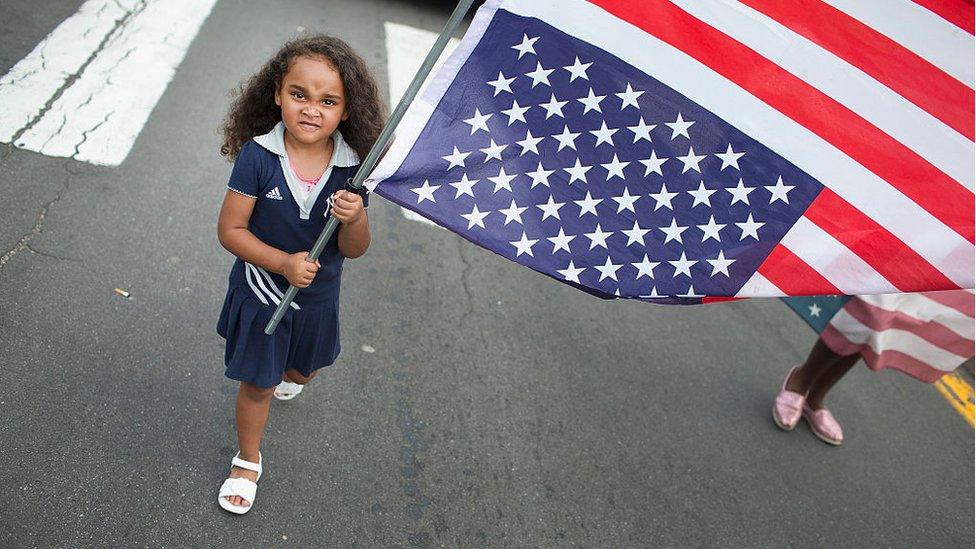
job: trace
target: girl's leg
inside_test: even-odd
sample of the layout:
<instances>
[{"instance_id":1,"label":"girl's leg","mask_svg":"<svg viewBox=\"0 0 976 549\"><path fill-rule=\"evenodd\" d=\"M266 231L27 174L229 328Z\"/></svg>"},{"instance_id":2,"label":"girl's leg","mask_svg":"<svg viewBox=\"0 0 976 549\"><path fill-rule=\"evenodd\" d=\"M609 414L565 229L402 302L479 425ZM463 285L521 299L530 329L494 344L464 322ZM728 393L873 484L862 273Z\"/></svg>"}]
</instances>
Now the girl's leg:
<instances>
[{"instance_id":1,"label":"girl's leg","mask_svg":"<svg viewBox=\"0 0 976 549\"><path fill-rule=\"evenodd\" d=\"M264 388L241 381L236 403L236 422L240 453L241 459L257 463L260 459L259 450L268 416L271 399L274 388ZM245 477L252 481L257 481L257 474L252 471L233 467L229 478ZM230 496L225 499L236 505L249 506L249 502L237 496Z\"/></svg>"},{"instance_id":2,"label":"girl's leg","mask_svg":"<svg viewBox=\"0 0 976 549\"><path fill-rule=\"evenodd\" d=\"M292 368L287 370L283 373L283 380L289 382L303 385L307 383L314 378L317 372L313 371L309 376L304 376L296 370Z\"/></svg>"},{"instance_id":3,"label":"girl's leg","mask_svg":"<svg viewBox=\"0 0 976 549\"><path fill-rule=\"evenodd\" d=\"M829 368L816 378L812 385L809 387L806 400L808 406L813 410L817 410L823 408L823 400L831 388L857 363L860 358L860 354L855 354L841 357Z\"/></svg>"},{"instance_id":4,"label":"girl's leg","mask_svg":"<svg viewBox=\"0 0 976 549\"><path fill-rule=\"evenodd\" d=\"M824 343L822 339L818 338L807 359L792 375L785 386L787 390L804 395L808 393L819 377L829 370L840 361L850 357L844 357L835 353Z\"/></svg>"}]
</instances>

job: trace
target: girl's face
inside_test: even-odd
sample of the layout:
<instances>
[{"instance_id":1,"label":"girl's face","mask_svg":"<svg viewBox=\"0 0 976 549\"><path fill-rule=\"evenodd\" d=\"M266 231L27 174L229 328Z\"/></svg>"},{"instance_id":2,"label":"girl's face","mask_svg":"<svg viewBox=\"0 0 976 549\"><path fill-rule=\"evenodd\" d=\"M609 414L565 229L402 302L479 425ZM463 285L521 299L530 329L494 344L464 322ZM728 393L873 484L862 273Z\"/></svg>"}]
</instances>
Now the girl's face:
<instances>
[{"instance_id":1,"label":"girl's face","mask_svg":"<svg viewBox=\"0 0 976 549\"><path fill-rule=\"evenodd\" d=\"M288 133L301 143L310 145L326 141L336 129L340 122L348 118L342 80L339 73L332 64L322 57L301 56L294 59L276 90L275 101L281 109L281 116Z\"/></svg>"}]
</instances>

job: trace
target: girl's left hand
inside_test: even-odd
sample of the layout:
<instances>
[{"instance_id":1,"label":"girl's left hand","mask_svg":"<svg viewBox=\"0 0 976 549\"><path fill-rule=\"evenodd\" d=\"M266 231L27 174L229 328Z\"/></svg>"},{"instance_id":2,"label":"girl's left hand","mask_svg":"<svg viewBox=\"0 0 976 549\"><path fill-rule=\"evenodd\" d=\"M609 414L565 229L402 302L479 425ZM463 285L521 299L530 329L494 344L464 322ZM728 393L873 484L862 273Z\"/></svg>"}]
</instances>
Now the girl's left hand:
<instances>
[{"instance_id":1,"label":"girl's left hand","mask_svg":"<svg viewBox=\"0 0 976 549\"><path fill-rule=\"evenodd\" d=\"M352 224L359 221L365 217L365 210L363 204L362 197L357 194L343 189L336 192L333 196L333 205L331 211L332 215L345 224Z\"/></svg>"}]
</instances>

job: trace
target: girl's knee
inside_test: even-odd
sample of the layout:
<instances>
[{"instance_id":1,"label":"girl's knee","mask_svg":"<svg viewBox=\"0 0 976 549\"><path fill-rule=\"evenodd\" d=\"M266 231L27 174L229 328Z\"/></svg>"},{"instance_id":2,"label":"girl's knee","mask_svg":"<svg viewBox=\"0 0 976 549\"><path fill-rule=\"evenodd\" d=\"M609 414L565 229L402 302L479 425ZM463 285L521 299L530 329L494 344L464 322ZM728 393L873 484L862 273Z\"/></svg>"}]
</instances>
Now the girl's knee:
<instances>
[{"instance_id":1,"label":"girl's knee","mask_svg":"<svg viewBox=\"0 0 976 549\"><path fill-rule=\"evenodd\" d=\"M255 385L248 382L242 381L240 387L240 394L253 400L263 400L271 397L274 391L274 387L266 388Z\"/></svg>"}]
</instances>

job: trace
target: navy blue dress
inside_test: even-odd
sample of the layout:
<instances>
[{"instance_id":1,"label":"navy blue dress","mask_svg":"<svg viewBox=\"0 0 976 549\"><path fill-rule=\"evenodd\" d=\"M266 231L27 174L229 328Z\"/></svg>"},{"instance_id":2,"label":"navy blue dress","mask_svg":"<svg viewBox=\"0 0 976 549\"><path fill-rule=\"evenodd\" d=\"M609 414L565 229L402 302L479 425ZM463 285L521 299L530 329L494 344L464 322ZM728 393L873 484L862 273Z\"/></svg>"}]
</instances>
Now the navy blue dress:
<instances>
[{"instance_id":1,"label":"navy blue dress","mask_svg":"<svg viewBox=\"0 0 976 549\"><path fill-rule=\"evenodd\" d=\"M321 267L310 286L300 290L272 336L265 335L264 329L289 284L285 277L237 259L230 273L228 289L217 325L217 332L226 339L225 353L226 377L267 388L277 385L286 369L293 368L306 377L319 368L332 365L340 352L339 295L343 258L338 249L336 230L319 258ZM327 222L331 194L342 188L358 167L358 158L336 131L333 161L311 198L301 203L293 191L297 177L289 170L283 142L283 124L270 133L247 142L237 156L228 186L232 190L257 200L249 222L249 230L264 243L288 253L309 251Z\"/></svg>"}]
</instances>

